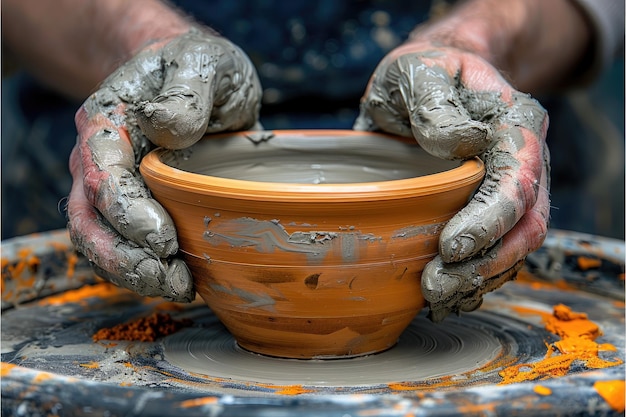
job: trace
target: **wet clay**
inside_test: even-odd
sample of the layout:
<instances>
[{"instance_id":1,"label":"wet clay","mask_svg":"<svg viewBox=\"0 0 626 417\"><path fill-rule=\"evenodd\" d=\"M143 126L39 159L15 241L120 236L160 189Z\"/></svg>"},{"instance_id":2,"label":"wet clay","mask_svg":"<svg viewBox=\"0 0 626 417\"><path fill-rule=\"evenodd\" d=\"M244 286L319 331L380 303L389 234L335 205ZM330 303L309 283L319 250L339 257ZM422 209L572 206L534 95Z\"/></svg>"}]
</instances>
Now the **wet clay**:
<instances>
[{"instance_id":1,"label":"wet clay","mask_svg":"<svg viewBox=\"0 0 626 417\"><path fill-rule=\"evenodd\" d=\"M255 139L262 133L255 133L225 137L214 140L209 138L188 150L164 155L162 161L170 166L192 173L246 181L315 184L363 183L414 178L446 171L458 167L461 163L453 161L443 161L430 155L410 141L392 140L386 137L360 133L341 138L341 143L333 136L302 134L295 131L287 136L266 133L262 140Z\"/></svg>"}]
</instances>

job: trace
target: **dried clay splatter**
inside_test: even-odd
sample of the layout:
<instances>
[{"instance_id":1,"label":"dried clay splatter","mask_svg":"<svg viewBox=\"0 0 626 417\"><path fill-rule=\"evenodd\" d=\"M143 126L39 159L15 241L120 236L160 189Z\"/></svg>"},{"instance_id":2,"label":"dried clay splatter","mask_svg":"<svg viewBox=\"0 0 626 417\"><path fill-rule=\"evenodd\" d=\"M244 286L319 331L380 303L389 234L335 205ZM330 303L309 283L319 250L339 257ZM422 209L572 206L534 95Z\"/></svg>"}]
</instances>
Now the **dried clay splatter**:
<instances>
[{"instance_id":1,"label":"dried clay splatter","mask_svg":"<svg viewBox=\"0 0 626 417\"><path fill-rule=\"evenodd\" d=\"M574 312L567 306L560 304L555 306L552 315L543 314L546 329L562 339L548 346L548 350L544 359L533 363L518 364L502 370L499 374L503 379L501 384L508 384L527 381L542 380L566 375L574 362L582 363L586 369L600 369L619 365L623 363L622 359L616 358L612 361L601 359L598 352L605 351L616 351L615 347L610 344L599 344L594 341L602 334L599 327L587 318L585 313Z\"/></svg>"}]
</instances>

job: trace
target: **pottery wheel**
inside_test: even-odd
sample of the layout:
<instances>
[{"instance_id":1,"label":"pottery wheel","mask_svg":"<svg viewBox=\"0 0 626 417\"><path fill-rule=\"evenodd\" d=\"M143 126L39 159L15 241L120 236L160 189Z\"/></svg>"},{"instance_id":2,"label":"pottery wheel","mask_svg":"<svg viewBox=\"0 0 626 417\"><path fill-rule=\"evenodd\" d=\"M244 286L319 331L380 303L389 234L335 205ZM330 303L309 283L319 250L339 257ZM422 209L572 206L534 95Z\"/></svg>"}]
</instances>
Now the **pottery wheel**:
<instances>
[{"instance_id":1,"label":"pottery wheel","mask_svg":"<svg viewBox=\"0 0 626 417\"><path fill-rule=\"evenodd\" d=\"M601 353L601 360L620 361L625 359L624 310L624 242L552 230L543 248L529 257L526 268L533 280L517 280L488 295L480 310L434 324L419 314L392 349L375 355L349 359L303 361L262 356L241 349L202 301L181 305L140 297L125 290L97 291L99 283L86 260L76 256L64 231L15 239L2 243L2 322L1 335L2 371L2 412L8 415L111 415L140 416L184 415L242 416L287 414L300 416L335 415L405 416L410 415L591 415L618 415L622 413L602 396L597 384L624 383L624 365L592 370L577 360L564 373L524 382L503 385L500 373L504 368L541 361L557 336L545 330L542 315L550 314L554 305L562 303L587 314L603 333L597 341L615 348ZM153 342L92 340L98 330L155 313L165 312L175 319L190 319L192 325ZM576 259L582 256L596 260L592 269L578 269Z\"/></svg>"},{"instance_id":2,"label":"pottery wheel","mask_svg":"<svg viewBox=\"0 0 626 417\"><path fill-rule=\"evenodd\" d=\"M530 357L545 349L541 339L548 336L539 328L529 328L527 324L488 313L479 313L470 317L453 317L443 326L433 324L422 315L414 320L402 335L395 346L383 353L357 358L325 360L305 360L283 359L256 354L240 348L227 330L213 317L203 319L202 328L185 329L163 340L165 360L186 371L218 378L223 378L242 383L250 382L283 385L294 385L299 384L312 387L381 387L404 381L425 382L439 378L454 378L458 383L486 378L488 373L483 371L479 379L476 372L506 357Z\"/></svg>"}]
</instances>

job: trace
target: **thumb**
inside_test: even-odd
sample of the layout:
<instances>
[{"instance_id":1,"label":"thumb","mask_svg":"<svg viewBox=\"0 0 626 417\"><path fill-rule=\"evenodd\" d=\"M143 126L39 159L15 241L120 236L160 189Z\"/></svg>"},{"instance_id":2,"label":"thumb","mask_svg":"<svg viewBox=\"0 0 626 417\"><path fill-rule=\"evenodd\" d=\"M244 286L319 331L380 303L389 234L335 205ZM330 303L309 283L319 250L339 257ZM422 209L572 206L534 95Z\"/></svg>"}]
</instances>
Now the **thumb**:
<instances>
[{"instance_id":1,"label":"thumb","mask_svg":"<svg viewBox=\"0 0 626 417\"><path fill-rule=\"evenodd\" d=\"M205 134L209 121L213 105L213 95L216 76L216 68L222 52L220 46L213 43L197 31L193 31L170 42L162 52L162 68L166 72L161 92L151 100L140 103L136 111L137 122L143 132L154 144L171 149L181 149L191 146Z\"/></svg>"},{"instance_id":2,"label":"thumb","mask_svg":"<svg viewBox=\"0 0 626 417\"><path fill-rule=\"evenodd\" d=\"M484 151L491 143L493 134L492 129L488 124L472 119L460 96L456 80L444 68L437 65L428 66L415 54L409 54L398 57L396 65L398 87L406 106L410 121L413 135L421 146L431 154L444 159L461 159L477 155Z\"/></svg>"}]
</instances>

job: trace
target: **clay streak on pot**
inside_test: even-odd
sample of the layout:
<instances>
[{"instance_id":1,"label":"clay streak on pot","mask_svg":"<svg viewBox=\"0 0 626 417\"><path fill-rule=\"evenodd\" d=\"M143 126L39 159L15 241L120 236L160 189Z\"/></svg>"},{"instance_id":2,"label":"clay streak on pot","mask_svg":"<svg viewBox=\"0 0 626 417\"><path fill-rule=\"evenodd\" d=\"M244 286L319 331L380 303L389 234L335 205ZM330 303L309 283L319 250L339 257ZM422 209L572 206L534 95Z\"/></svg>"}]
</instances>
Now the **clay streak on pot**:
<instances>
[{"instance_id":1,"label":"clay streak on pot","mask_svg":"<svg viewBox=\"0 0 626 417\"><path fill-rule=\"evenodd\" d=\"M221 292L238 297L247 303L241 305L238 307L247 308L259 308L273 312L275 312L275 301L269 294L257 294L237 288L228 288L219 284L210 284L211 288L216 291Z\"/></svg>"},{"instance_id":2,"label":"clay streak on pot","mask_svg":"<svg viewBox=\"0 0 626 417\"><path fill-rule=\"evenodd\" d=\"M290 234L285 229L278 220L259 220L247 217L235 219L218 223L212 222L210 218L205 217L205 225L207 229L203 234L203 238L212 245L216 246L225 242L234 247L253 247L260 253L270 253L277 249L288 252L304 253L313 260L321 260L330 250L339 249L343 260L349 262L358 260L358 246L362 243L373 243L382 241L382 237L370 233L362 235L359 231L343 232L315 231L296 231ZM303 228L309 225L302 224ZM293 222L289 226L294 227Z\"/></svg>"},{"instance_id":3,"label":"clay streak on pot","mask_svg":"<svg viewBox=\"0 0 626 417\"><path fill-rule=\"evenodd\" d=\"M412 238L417 236L430 235L434 235L440 232L446 224L444 223L434 223L436 224L417 226L410 226L402 228L396 231L392 234L392 238Z\"/></svg>"},{"instance_id":4,"label":"clay streak on pot","mask_svg":"<svg viewBox=\"0 0 626 417\"><path fill-rule=\"evenodd\" d=\"M210 230L206 230L203 236L206 241L215 246L226 242L234 247L254 247L258 252L269 253L277 249L284 251L302 253L315 257L325 255L332 247L325 244L337 237L337 233L318 231L303 232L299 231L289 234L278 220L266 221L246 217L212 224Z\"/></svg>"}]
</instances>

